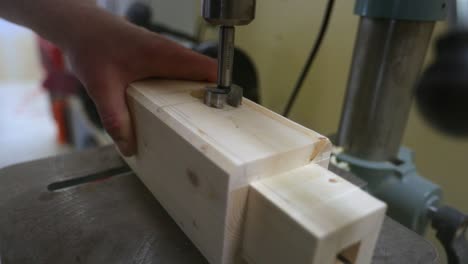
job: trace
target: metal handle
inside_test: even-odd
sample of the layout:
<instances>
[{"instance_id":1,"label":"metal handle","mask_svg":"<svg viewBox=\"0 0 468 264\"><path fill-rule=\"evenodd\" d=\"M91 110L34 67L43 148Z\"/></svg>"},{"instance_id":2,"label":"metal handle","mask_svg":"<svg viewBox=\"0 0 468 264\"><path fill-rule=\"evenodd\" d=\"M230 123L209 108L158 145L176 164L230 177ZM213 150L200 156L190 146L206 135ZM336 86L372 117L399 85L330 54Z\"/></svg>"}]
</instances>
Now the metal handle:
<instances>
[{"instance_id":1,"label":"metal handle","mask_svg":"<svg viewBox=\"0 0 468 264\"><path fill-rule=\"evenodd\" d=\"M432 225L436 232L436 236L442 244L446 251L449 264L464 264L468 263L468 243L467 239L468 233L468 216L453 208L448 206L444 206L437 208L431 208L431 212L430 215L432 219Z\"/></svg>"}]
</instances>

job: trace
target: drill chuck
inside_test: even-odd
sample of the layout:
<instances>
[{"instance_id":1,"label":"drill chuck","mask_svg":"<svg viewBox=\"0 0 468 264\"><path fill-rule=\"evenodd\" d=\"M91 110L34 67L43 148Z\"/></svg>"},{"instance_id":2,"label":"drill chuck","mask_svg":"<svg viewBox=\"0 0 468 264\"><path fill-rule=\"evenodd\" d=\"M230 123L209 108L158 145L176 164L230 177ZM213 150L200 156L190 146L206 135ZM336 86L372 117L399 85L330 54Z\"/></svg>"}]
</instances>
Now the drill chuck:
<instances>
[{"instance_id":1,"label":"drill chuck","mask_svg":"<svg viewBox=\"0 0 468 264\"><path fill-rule=\"evenodd\" d=\"M216 25L224 25L229 26L246 25L250 23L255 17L256 0L203 0L202 11L203 16L206 21L211 24Z\"/></svg>"}]
</instances>

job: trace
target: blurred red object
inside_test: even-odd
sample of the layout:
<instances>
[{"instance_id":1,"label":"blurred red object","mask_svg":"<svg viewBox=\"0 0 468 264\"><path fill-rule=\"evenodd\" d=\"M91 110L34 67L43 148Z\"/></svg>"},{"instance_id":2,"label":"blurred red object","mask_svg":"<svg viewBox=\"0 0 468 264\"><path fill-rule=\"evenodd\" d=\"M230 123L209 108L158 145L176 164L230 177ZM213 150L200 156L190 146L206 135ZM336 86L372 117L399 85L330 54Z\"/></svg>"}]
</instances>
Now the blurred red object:
<instances>
[{"instance_id":1,"label":"blurred red object","mask_svg":"<svg viewBox=\"0 0 468 264\"><path fill-rule=\"evenodd\" d=\"M42 85L50 94L53 116L56 123L58 132L57 136L57 140L60 144L64 144L70 142L67 123L67 110L68 106L67 101L68 96L76 93L81 86L77 78L67 71L64 57L61 50L50 42L39 37L38 39L41 61L46 72L46 76L42 84Z\"/></svg>"},{"instance_id":2,"label":"blurred red object","mask_svg":"<svg viewBox=\"0 0 468 264\"><path fill-rule=\"evenodd\" d=\"M65 60L61 50L57 47L51 43L46 40L40 38L38 39L39 45L42 65L46 71L46 78L43 82L43 87L49 91L50 91L52 96L64 96L74 94L80 86L80 83L77 78L66 69Z\"/></svg>"},{"instance_id":3,"label":"blurred red object","mask_svg":"<svg viewBox=\"0 0 468 264\"><path fill-rule=\"evenodd\" d=\"M64 59L61 50L57 47L48 41L44 39L40 38L38 38L39 45L41 56L41 61L43 65L43 66L48 72L51 71L64 71L65 66L64 61Z\"/></svg>"}]
</instances>

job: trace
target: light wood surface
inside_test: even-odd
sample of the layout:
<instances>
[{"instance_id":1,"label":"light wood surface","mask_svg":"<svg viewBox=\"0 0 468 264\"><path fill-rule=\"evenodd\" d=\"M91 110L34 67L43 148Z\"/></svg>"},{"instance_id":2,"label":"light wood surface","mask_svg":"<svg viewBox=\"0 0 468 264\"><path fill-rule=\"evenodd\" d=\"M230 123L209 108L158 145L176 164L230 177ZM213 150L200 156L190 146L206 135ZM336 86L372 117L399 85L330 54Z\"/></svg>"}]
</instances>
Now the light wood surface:
<instances>
[{"instance_id":1,"label":"light wood surface","mask_svg":"<svg viewBox=\"0 0 468 264\"><path fill-rule=\"evenodd\" d=\"M315 164L311 164L282 174L253 183L249 196L243 248L244 255L250 264L263 263L276 263L315 264L336 263L338 254L352 263L370 263L374 248L385 213L385 205L362 191L357 187L337 176L331 172Z\"/></svg>"},{"instance_id":2,"label":"light wood surface","mask_svg":"<svg viewBox=\"0 0 468 264\"><path fill-rule=\"evenodd\" d=\"M132 84L128 91L128 103L132 112L138 144L138 155L126 160L144 183L193 242L211 263L242 263L241 246L249 189L258 196L265 196L269 195L260 189L261 184L271 184L263 180L276 179L280 175L286 175L299 168L310 166L327 168L331 146L326 138L247 100L238 108L226 107L220 110L205 106L201 101L206 84L180 81L151 80ZM360 193L363 199L376 200L353 187L354 192ZM321 231L321 222L312 230L304 230L309 233ZM249 210L248 215L255 218L262 216ZM281 209L278 213L290 214L295 211ZM308 201L304 199L301 209L307 210ZM331 227L320 232L342 229ZM356 217L349 217L350 221L361 221ZM254 182L260 185L249 186ZM327 193L327 189L318 193Z\"/></svg>"}]
</instances>

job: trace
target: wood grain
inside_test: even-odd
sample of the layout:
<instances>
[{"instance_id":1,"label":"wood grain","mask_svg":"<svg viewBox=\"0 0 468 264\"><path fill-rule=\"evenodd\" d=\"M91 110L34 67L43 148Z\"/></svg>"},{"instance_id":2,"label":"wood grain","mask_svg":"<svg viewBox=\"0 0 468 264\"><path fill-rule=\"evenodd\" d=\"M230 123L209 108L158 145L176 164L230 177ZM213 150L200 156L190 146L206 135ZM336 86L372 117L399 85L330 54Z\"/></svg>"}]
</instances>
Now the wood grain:
<instances>
[{"instance_id":1,"label":"wood grain","mask_svg":"<svg viewBox=\"0 0 468 264\"><path fill-rule=\"evenodd\" d=\"M247 215L252 216L251 211L246 212L248 193L257 191L251 183L263 183L263 179L270 179L313 164L317 167L328 167L331 145L327 138L278 115L246 99L241 107L235 108L227 106L223 109L216 109L205 106L201 101L203 90L207 84L180 81L150 80L132 84L128 90L128 103L131 110L138 144L138 152L136 156L126 160L144 183L203 254L212 263L228 264L244 262L240 253L244 223ZM302 209L308 209L305 201ZM320 229L318 222L316 229Z\"/></svg>"},{"instance_id":2,"label":"wood grain","mask_svg":"<svg viewBox=\"0 0 468 264\"><path fill-rule=\"evenodd\" d=\"M312 164L250 184L252 188L249 195L248 209L243 246L243 254L250 264L265 263L328 264L336 263L338 254L347 259L352 263L370 263L381 224L385 215L385 205L381 202L365 193L355 186L316 164Z\"/></svg>"}]
</instances>

